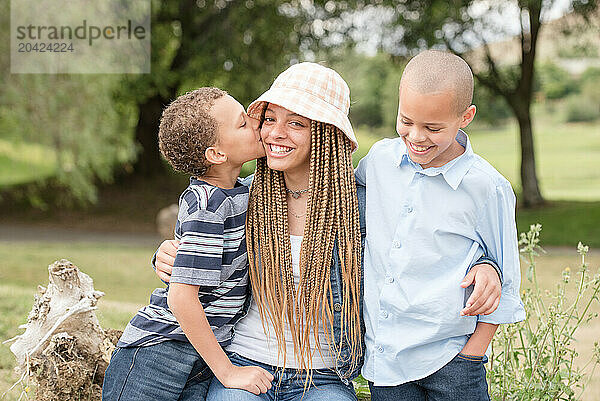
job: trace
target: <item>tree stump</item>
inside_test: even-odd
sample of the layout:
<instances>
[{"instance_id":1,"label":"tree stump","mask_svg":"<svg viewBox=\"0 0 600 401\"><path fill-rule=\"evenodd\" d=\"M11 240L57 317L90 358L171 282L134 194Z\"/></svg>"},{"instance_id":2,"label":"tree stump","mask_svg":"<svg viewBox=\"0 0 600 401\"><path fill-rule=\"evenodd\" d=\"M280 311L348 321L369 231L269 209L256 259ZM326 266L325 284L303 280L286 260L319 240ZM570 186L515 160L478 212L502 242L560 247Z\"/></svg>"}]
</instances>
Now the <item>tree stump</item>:
<instances>
[{"instance_id":1,"label":"tree stump","mask_svg":"<svg viewBox=\"0 0 600 401\"><path fill-rule=\"evenodd\" d=\"M38 292L35 296L34 303L26 324L20 327L26 329L24 333L16 337L14 343L10 348L17 360L17 371L23 372L31 377L37 386L36 399L45 401L56 400L100 400L102 382L112 351L119 336L119 332L112 330L103 331L94 312L98 299L105 294L94 289L92 279L67 260L62 259L49 265L49 283L47 288L38 285Z\"/></svg>"}]
</instances>

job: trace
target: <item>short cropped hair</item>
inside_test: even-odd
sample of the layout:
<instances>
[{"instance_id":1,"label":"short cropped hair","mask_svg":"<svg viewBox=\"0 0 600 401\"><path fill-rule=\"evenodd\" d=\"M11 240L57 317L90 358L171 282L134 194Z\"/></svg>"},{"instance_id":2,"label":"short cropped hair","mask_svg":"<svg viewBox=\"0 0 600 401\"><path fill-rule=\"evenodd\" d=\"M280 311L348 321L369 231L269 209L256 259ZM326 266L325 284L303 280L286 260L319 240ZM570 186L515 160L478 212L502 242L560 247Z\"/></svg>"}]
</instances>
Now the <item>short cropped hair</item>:
<instances>
[{"instance_id":1,"label":"short cropped hair","mask_svg":"<svg viewBox=\"0 0 600 401\"><path fill-rule=\"evenodd\" d=\"M453 93L455 98L453 103L457 114L464 112L472 103L474 83L473 74L468 64L460 57L454 54L448 52L432 50L427 50L410 59L403 72L400 86L405 85L420 93L426 93L441 92L449 90Z\"/></svg>"},{"instance_id":2,"label":"short cropped hair","mask_svg":"<svg viewBox=\"0 0 600 401\"><path fill-rule=\"evenodd\" d=\"M202 176L206 174L210 166L206 159L205 154L206 149L216 143L218 138L218 124L214 117L210 114L210 110L216 100L226 95L225 91L212 87L203 87L180 96L173 101L162 113L158 135L160 152L163 156L175 170L194 176Z\"/></svg>"}]
</instances>

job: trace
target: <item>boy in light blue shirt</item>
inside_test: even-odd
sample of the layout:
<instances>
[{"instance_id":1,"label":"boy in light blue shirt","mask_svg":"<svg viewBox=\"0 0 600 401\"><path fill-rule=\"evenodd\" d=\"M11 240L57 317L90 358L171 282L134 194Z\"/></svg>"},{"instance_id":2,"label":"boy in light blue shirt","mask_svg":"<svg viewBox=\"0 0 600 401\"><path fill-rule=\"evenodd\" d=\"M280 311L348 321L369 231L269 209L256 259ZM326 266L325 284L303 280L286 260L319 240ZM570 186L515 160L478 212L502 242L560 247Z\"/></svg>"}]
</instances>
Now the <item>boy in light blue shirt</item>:
<instances>
[{"instance_id":1,"label":"boy in light blue shirt","mask_svg":"<svg viewBox=\"0 0 600 401\"><path fill-rule=\"evenodd\" d=\"M520 271L515 220L515 197L509 182L488 163L473 152L467 135L462 130L474 119L476 108L472 105L473 77L470 68L460 57L440 51L426 51L413 58L406 66L400 83L397 131L401 138L383 140L375 144L356 169L357 180L367 187L364 309L366 354L362 374L369 381L373 400L489 400L485 375L486 351L498 324L518 322L526 317L519 294ZM468 316L463 313L468 294L461 286L470 267L483 254L497 261L502 273L503 283L498 308L490 315Z\"/></svg>"}]
</instances>

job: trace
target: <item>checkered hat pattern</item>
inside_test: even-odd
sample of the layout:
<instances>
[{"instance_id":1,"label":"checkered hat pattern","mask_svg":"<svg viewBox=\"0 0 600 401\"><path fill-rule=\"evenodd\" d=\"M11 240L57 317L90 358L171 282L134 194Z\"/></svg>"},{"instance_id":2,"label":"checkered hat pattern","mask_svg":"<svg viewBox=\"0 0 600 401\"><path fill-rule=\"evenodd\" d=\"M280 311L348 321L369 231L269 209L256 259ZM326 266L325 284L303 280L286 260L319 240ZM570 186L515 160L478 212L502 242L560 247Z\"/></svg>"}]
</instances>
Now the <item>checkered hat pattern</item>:
<instances>
[{"instance_id":1,"label":"checkered hat pattern","mask_svg":"<svg viewBox=\"0 0 600 401\"><path fill-rule=\"evenodd\" d=\"M271 87L249 106L247 111L250 116L258 119L267 103L273 103L312 120L332 124L341 130L353 143L353 151L357 149L358 143L348 116L350 104L350 93L348 85L336 71L315 63L305 62L293 65L279 75L275 80Z\"/></svg>"}]
</instances>

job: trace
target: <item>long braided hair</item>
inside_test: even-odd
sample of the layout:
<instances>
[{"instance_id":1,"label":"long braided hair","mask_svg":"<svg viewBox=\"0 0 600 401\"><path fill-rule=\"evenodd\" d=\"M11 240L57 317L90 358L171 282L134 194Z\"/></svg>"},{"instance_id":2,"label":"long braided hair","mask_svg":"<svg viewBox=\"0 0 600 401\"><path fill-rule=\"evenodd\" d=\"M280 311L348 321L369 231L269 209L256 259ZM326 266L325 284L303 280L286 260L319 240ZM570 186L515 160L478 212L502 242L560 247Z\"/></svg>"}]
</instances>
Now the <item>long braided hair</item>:
<instances>
[{"instance_id":1,"label":"long braided hair","mask_svg":"<svg viewBox=\"0 0 600 401\"><path fill-rule=\"evenodd\" d=\"M361 246L358 207L352 162L352 144L340 129L330 124L311 121L311 143L309 193L300 260L300 282L296 290L293 279L286 195L283 172L269 169L265 158L258 159L252 186L247 216L247 244L252 290L265 328L265 322L267 317L273 326L278 345L278 356L286 360L284 325L288 324L291 332L295 355L300 371L307 371L306 387L312 380L312 363L311 342L320 352L319 325L323 326L329 349L337 360L343 344L349 344L351 352L350 364L355 368L362 351L361 341L359 304L361 268ZM335 342L333 332L333 296L330 278L334 243L337 239L341 272L342 302L341 319L341 333L346 333L339 343Z\"/></svg>"}]
</instances>

